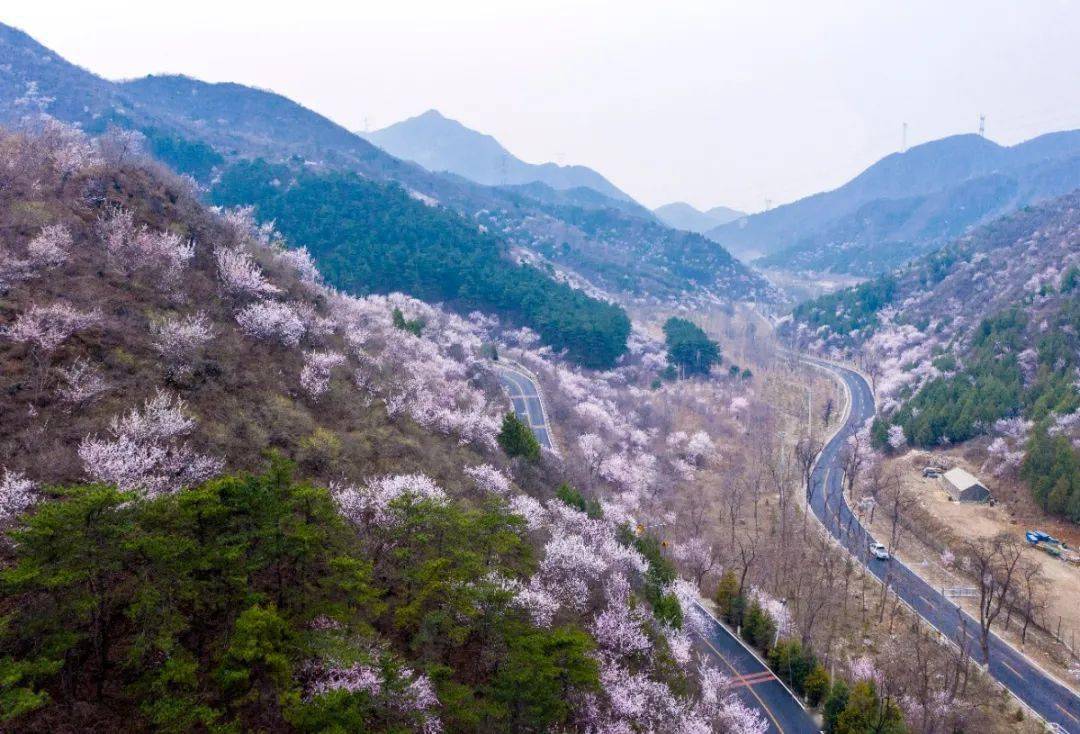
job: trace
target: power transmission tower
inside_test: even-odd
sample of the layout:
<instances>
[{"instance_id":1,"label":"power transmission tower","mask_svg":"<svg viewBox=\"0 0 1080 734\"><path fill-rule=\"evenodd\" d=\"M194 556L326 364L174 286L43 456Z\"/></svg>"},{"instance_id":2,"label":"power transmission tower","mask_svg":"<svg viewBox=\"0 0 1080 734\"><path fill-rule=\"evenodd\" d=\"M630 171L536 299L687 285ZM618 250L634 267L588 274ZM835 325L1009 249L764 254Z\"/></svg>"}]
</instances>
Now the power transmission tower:
<instances>
[{"instance_id":1,"label":"power transmission tower","mask_svg":"<svg viewBox=\"0 0 1080 734\"><path fill-rule=\"evenodd\" d=\"M772 201L769 197L765 197L765 211L767 211L771 209Z\"/></svg>"},{"instance_id":2,"label":"power transmission tower","mask_svg":"<svg viewBox=\"0 0 1080 734\"><path fill-rule=\"evenodd\" d=\"M908 123L904 122L902 124L902 141L901 152L906 152L907 148L907 141Z\"/></svg>"},{"instance_id":3,"label":"power transmission tower","mask_svg":"<svg viewBox=\"0 0 1080 734\"><path fill-rule=\"evenodd\" d=\"M979 114L979 129L978 133L980 137L985 137L985 130L986 114Z\"/></svg>"}]
</instances>

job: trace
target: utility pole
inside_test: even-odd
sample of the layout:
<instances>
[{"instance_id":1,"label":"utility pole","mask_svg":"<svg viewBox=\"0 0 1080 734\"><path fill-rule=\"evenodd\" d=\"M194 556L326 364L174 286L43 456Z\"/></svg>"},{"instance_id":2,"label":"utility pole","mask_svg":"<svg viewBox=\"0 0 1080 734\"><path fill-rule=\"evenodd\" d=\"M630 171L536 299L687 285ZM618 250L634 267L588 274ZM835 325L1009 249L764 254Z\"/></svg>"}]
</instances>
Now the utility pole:
<instances>
[{"instance_id":1,"label":"utility pole","mask_svg":"<svg viewBox=\"0 0 1080 734\"><path fill-rule=\"evenodd\" d=\"M985 137L985 130L986 114L979 114L979 128L978 133L980 137Z\"/></svg>"}]
</instances>

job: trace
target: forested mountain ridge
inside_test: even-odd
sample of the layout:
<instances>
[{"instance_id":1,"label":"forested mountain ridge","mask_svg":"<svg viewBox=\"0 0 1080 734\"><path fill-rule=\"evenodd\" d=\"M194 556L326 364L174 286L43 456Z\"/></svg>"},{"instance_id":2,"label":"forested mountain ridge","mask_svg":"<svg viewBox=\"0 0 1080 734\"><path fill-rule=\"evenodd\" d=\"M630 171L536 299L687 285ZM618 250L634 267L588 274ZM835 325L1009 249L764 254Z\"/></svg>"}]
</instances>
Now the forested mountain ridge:
<instances>
[{"instance_id":1,"label":"forested mountain ridge","mask_svg":"<svg viewBox=\"0 0 1080 734\"><path fill-rule=\"evenodd\" d=\"M756 259L762 266L871 275L880 273L944 244L969 228L1027 205L1065 194L1080 186L1080 130L1048 134L1007 148L977 135L960 135L933 141L884 158L842 186L709 231L707 235L745 259Z\"/></svg>"},{"instance_id":2,"label":"forested mountain ridge","mask_svg":"<svg viewBox=\"0 0 1080 734\"><path fill-rule=\"evenodd\" d=\"M279 230L299 246L307 246L330 283L349 292L361 295L399 291L430 301L445 301L465 312L475 309L493 311L536 329L545 343L558 351L566 350L570 359L590 367L611 367L625 352L631 323L620 307L588 296L527 265L513 263L500 240L446 210L425 205L397 186L380 184L348 174L317 174L259 161L231 165L219 177L210 194L215 202L229 206L254 205L261 220L275 222Z\"/></svg>"},{"instance_id":3,"label":"forested mountain ridge","mask_svg":"<svg viewBox=\"0 0 1080 734\"><path fill-rule=\"evenodd\" d=\"M544 251L544 257L614 294L671 301L687 298L778 301L782 296L760 276L706 241L688 240L681 233L654 222L643 227L640 218L652 219L646 210L632 212L624 205L602 211L603 228L586 228L580 224L598 216L591 204L563 201L557 206L520 192L479 185L456 176L438 175L386 153L332 121L281 96L237 84L212 84L181 76L160 75L113 83L67 62L20 31L0 26L0 63L6 70L0 77L0 122L15 123L42 109L95 135L113 126L144 133L149 148L170 166L209 181L209 169L217 160L262 157L274 163L301 162L316 170L352 172L383 182L393 181L507 237L517 246ZM691 265L687 272L672 266L686 261Z\"/></svg>"},{"instance_id":4,"label":"forested mountain ridge","mask_svg":"<svg viewBox=\"0 0 1080 734\"><path fill-rule=\"evenodd\" d=\"M855 355L874 378L882 412L874 432L880 444L935 446L983 438L988 471L1018 475L1029 483L1042 507L1080 522L1080 392L1077 387L1080 323L1080 195L1075 193L986 224L958 241L891 274L799 306L788 329L798 343L818 352Z\"/></svg>"},{"instance_id":5,"label":"forested mountain ridge","mask_svg":"<svg viewBox=\"0 0 1080 734\"><path fill-rule=\"evenodd\" d=\"M200 204L189 184L124 151L46 119L38 136L0 134L0 309L0 611L0 718L5 731L512 731L627 729L632 723L658 730L764 731L765 723L732 693L722 675L691 652L675 569L650 534L637 532L617 503L588 501L562 481L565 469L549 457L511 460L499 450L499 414L508 409L489 357L531 337L478 312L465 319L403 295L352 297L326 286L307 251L292 248L247 210L213 211ZM531 358L574 376L542 351ZM696 460L712 445L698 438Z\"/></svg>"},{"instance_id":6,"label":"forested mountain ridge","mask_svg":"<svg viewBox=\"0 0 1080 734\"><path fill-rule=\"evenodd\" d=\"M493 137L473 130L455 120L448 119L436 110L428 110L420 115L400 121L380 130L357 134L396 157L414 162L433 172L447 171L481 184L492 186L519 185L538 182L559 190L585 187L611 198L624 201L633 201L630 197L597 172L585 166L577 165L564 166L553 163L530 164L514 156Z\"/></svg>"}]
</instances>

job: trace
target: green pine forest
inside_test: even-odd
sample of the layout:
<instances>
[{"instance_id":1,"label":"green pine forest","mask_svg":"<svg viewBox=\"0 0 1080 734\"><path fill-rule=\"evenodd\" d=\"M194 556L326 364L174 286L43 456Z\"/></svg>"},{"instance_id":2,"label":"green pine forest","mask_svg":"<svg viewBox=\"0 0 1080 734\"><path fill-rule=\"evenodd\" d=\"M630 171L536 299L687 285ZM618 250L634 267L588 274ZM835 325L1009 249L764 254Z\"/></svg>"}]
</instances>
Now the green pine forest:
<instances>
[{"instance_id":1,"label":"green pine forest","mask_svg":"<svg viewBox=\"0 0 1080 734\"><path fill-rule=\"evenodd\" d=\"M237 163L226 169L211 192L214 203L226 206L254 204L261 219L275 221L277 228L294 244L308 247L329 283L343 290L361 295L373 292L400 291L424 300L445 302L462 310L480 309L499 313L538 332L543 342L585 367L610 368L625 351L631 323L620 306L598 300L555 280L536 268L511 262L500 239L483 232L452 212L417 201L398 185L377 183L346 173L318 174L257 160Z\"/></svg>"},{"instance_id":2,"label":"green pine forest","mask_svg":"<svg viewBox=\"0 0 1080 734\"><path fill-rule=\"evenodd\" d=\"M1054 435L1052 428L1056 416L1069 414L1080 408L1080 395L1075 384L1080 358L1080 293L1073 288L1073 278L1064 278L1060 306L1047 319L1047 329L1036 323L1018 306L981 322L960 364L953 355L944 352L934 363L947 375L928 381L892 418L876 420L872 432L877 445L884 446L889 425L900 425L909 443L926 448L969 440L987 433L999 418L1023 417L1035 423L1019 473L1042 508L1080 523L1080 454L1064 435ZM1035 348L1036 356L1033 373L1026 378L1018 357L1028 348Z\"/></svg>"}]
</instances>

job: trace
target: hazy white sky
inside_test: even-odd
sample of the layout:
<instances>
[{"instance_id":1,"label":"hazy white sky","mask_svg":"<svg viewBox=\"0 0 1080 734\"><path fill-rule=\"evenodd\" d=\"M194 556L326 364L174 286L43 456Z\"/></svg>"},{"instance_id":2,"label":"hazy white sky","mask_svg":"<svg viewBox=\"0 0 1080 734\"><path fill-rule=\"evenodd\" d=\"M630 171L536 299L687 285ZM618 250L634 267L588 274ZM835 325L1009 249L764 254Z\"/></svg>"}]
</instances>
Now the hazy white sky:
<instances>
[{"instance_id":1,"label":"hazy white sky","mask_svg":"<svg viewBox=\"0 0 1080 734\"><path fill-rule=\"evenodd\" d=\"M1080 0L762 0L640 3L629 0L580 0L521 3L505 0L234 2L230 0L54 2L6 2L0 20L21 28L72 61L111 79L174 71L213 81L234 81L279 91L353 129L381 127L433 107L495 137L524 160L589 164L650 207L680 198L703 208L719 204L754 210L838 185L878 158L900 147L902 122L909 123L909 144L977 129L979 112L987 115L987 137L1008 144L1051 130L1080 127Z\"/></svg>"}]
</instances>

